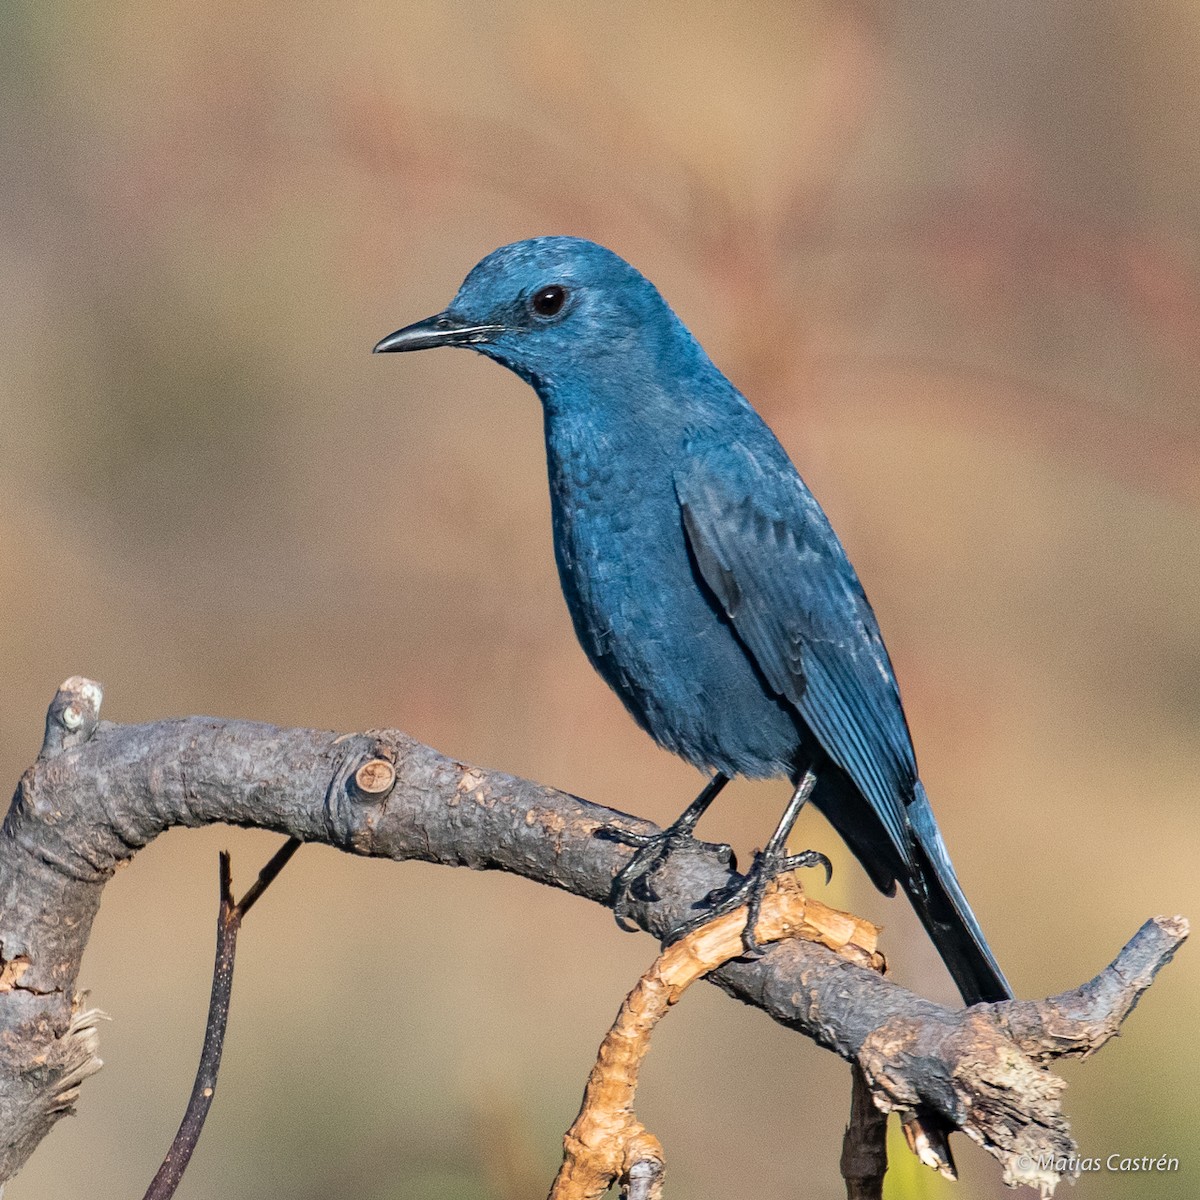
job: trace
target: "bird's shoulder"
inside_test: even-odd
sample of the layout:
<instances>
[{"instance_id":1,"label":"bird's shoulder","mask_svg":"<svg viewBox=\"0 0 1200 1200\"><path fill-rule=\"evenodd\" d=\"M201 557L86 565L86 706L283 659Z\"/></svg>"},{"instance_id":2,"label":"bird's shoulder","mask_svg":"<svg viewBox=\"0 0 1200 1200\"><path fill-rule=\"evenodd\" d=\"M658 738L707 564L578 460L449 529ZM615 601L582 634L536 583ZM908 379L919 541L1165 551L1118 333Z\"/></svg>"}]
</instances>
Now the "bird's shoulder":
<instances>
[{"instance_id":1,"label":"bird's shoulder","mask_svg":"<svg viewBox=\"0 0 1200 1200\"><path fill-rule=\"evenodd\" d=\"M730 604L744 599L745 586L767 587L773 578L787 593L777 611L782 620L790 610L794 621L803 621L808 638L845 637L847 621L874 620L858 579L824 511L769 428L757 420L732 431L697 430L686 439L684 451L674 473L675 491L692 546L709 556L714 573L728 585Z\"/></svg>"}]
</instances>

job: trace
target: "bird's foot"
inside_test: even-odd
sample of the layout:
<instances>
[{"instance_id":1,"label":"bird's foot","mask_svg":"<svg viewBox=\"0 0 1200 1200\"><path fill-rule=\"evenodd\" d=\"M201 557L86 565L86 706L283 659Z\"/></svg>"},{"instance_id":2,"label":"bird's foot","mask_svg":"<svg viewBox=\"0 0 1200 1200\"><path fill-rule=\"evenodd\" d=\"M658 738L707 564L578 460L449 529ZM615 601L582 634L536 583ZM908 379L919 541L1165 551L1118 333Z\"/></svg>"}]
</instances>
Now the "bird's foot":
<instances>
[{"instance_id":1,"label":"bird's foot","mask_svg":"<svg viewBox=\"0 0 1200 1200\"><path fill-rule=\"evenodd\" d=\"M660 898L650 884L650 879L661 867L672 851L692 841L696 825L728 781L725 775L716 773L688 808L667 828L652 834L644 834L609 825L597 830L597 836L637 848L636 853L614 878L611 891L611 901L617 925L625 931L634 932L638 927L629 920L629 911L632 900L656 900ZM732 864L732 848L721 845L717 850Z\"/></svg>"},{"instance_id":2,"label":"bird's foot","mask_svg":"<svg viewBox=\"0 0 1200 1200\"><path fill-rule=\"evenodd\" d=\"M614 878L611 891L611 902L617 925L625 931L634 932L639 928L630 920L629 909L634 900L655 901L661 898L652 886L652 879L673 852L684 845L695 841L692 831L695 822L683 823L678 821L665 830L652 834L644 834L613 826L606 826L598 833L606 839L637 848L636 852ZM718 852L732 862L732 847L718 846Z\"/></svg>"},{"instance_id":3,"label":"bird's foot","mask_svg":"<svg viewBox=\"0 0 1200 1200\"><path fill-rule=\"evenodd\" d=\"M756 853L754 864L740 881L711 895L707 906L699 916L674 928L665 941L669 945L709 923L742 907L747 906L747 919L743 934L744 956L756 957L762 953L762 948L755 937L763 899L767 887L777 876L794 870L819 866L824 867L827 884L832 876L831 863L825 855L811 849L793 855L769 848Z\"/></svg>"}]
</instances>

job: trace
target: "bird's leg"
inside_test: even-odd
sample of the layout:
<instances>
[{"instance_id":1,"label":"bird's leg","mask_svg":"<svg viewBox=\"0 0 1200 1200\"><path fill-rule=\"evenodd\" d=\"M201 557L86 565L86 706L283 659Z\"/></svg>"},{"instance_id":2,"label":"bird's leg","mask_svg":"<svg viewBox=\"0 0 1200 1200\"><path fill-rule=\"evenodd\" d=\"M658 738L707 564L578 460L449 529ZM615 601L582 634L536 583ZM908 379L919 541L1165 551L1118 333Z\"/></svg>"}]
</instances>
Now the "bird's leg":
<instances>
[{"instance_id":1,"label":"bird's leg","mask_svg":"<svg viewBox=\"0 0 1200 1200\"><path fill-rule=\"evenodd\" d=\"M691 839L696 825L728 781L728 777L718 771L686 810L667 828L655 834L641 834L608 826L601 832L605 838L638 848L637 852L614 878L611 893L613 910L618 926L627 931L636 931L636 926L630 923L626 915L635 885L657 870L672 850L682 843Z\"/></svg>"},{"instance_id":2,"label":"bird's leg","mask_svg":"<svg viewBox=\"0 0 1200 1200\"><path fill-rule=\"evenodd\" d=\"M810 797L817 781L816 773L810 768L800 780L776 828L764 849L756 854L753 866L737 885L718 894L701 916L674 929L668 939L668 943L674 942L705 924L744 905L749 909L742 941L747 955L756 955L762 951L755 937L764 892L769 883L779 874L804 867L824 866L827 880L831 877L831 864L824 854L810 850L790 856L786 851L787 840L800 812Z\"/></svg>"}]
</instances>

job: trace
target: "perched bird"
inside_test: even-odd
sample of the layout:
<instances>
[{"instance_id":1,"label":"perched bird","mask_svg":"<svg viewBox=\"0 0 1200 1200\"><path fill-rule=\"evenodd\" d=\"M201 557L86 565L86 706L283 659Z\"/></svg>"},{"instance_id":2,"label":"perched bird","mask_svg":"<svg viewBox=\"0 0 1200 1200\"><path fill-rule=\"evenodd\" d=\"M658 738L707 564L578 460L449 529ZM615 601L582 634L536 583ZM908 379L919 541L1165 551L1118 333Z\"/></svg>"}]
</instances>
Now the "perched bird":
<instances>
[{"instance_id":1,"label":"perched bird","mask_svg":"<svg viewBox=\"0 0 1200 1200\"><path fill-rule=\"evenodd\" d=\"M652 284L622 258L595 243L568 237L543 237L501 247L474 267L445 311L384 337L375 352L465 346L501 363L532 385L543 405L556 561L575 632L592 664L654 740L713 777L694 802L662 835L634 841L641 847L613 884L618 919L636 881L654 872L668 851L686 837L730 776L788 777L796 787L783 818L743 882L683 929L748 902L745 944L751 953L763 888L781 870L829 862L814 852L788 856L785 840L808 798L825 814L883 893L903 887L967 1003L1008 999L1012 994L963 895L920 779L895 676L871 606L830 522L769 427L715 365Z\"/></svg>"}]
</instances>

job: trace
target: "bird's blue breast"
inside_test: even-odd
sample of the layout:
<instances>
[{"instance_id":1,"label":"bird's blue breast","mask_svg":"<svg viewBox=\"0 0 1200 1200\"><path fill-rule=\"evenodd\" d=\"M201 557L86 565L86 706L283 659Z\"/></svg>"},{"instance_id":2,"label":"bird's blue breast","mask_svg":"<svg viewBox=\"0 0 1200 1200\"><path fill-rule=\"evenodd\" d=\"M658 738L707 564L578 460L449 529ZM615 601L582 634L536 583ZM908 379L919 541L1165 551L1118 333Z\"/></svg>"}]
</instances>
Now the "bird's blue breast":
<instances>
[{"instance_id":1,"label":"bird's blue breast","mask_svg":"<svg viewBox=\"0 0 1200 1200\"><path fill-rule=\"evenodd\" d=\"M564 596L578 637L591 663L622 700L635 719L658 743L702 769L760 777L788 774L794 770L801 736L794 715L772 694L698 575L689 549L672 480L672 447L661 445L653 430L612 428L571 411L557 413L547 408L546 434L555 552Z\"/></svg>"}]
</instances>

